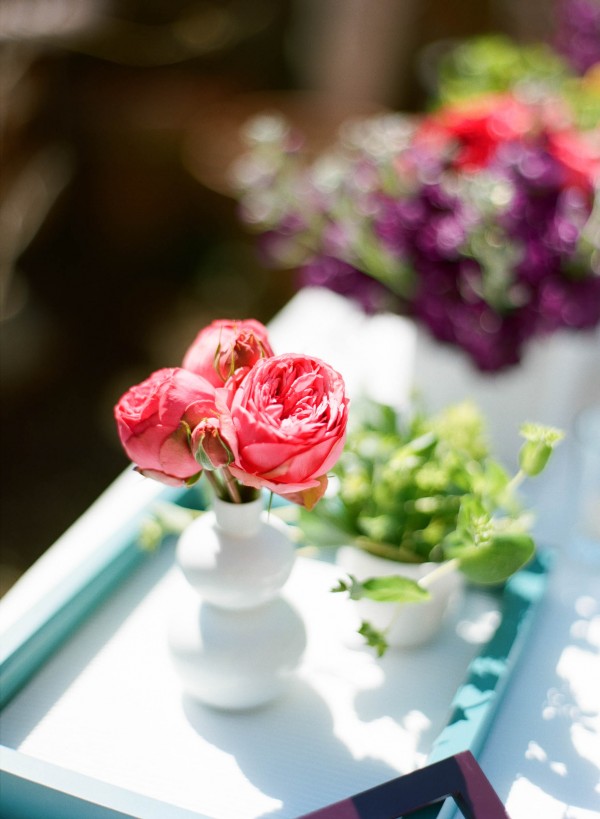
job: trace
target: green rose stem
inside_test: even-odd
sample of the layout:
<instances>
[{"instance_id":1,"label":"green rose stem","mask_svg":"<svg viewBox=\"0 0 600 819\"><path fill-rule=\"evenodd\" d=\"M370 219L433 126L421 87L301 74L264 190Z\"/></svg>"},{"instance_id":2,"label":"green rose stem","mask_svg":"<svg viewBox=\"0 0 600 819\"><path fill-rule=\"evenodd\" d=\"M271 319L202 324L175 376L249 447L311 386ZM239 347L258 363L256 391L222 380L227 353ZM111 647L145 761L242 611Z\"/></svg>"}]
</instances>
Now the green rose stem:
<instances>
[{"instance_id":1,"label":"green rose stem","mask_svg":"<svg viewBox=\"0 0 600 819\"><path fill-rule=\"evenodd\" d=\"M203 473L211 486L217 497L224 499L224 494L229 496L232 502L237 503L242 503L242 499L240 493L239 488L228 467L224 466L218 469L224 482L220 481L215 473L212 469L204 468Z\"/></svg>"},{"instance_id":2,"label":"green rose stem","mask_svg":"<svg viewBox=\"0 0 600 819\"><path fill-rule=\"evenodd\" d=\"M221 470L227 490L231 498L234 503L241 503L242 501L239 489L228 467L223 466Z\"/></svg>"},{"instance_id":3,"label":"green rose stem","mask_svg":"<svg viewBox=\"0 0 600 819\"><path fill-rule=\"evenodd\" d=\"M213 471L205 469L204 474L214 491L217 497L221 497L223 490L221 485Z\"/></svg>"}]
</instances>

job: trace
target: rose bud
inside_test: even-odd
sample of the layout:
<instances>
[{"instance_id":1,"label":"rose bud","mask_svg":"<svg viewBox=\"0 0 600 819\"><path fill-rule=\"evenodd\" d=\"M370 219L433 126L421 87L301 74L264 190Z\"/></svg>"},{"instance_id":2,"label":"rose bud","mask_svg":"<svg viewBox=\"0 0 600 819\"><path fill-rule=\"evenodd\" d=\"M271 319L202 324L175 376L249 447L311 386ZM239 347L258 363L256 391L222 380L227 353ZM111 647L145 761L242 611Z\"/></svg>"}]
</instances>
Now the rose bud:
<instances>
[{"instance_id":1,"label":"rose bud","mask_svg":"<svg viewBox=\"0 0 600 819\"><path fill-rule=\"evenodd\" d=\"M263 324L253 319L246 320L216 320L199 332L196 338L185 354L182 366L202 376L215 386L221 386L237 371L250 369L258 361L274 354L269 342L267 331Z\"/></svg>"},{"instance_id":2,"label":"rose bud","mask_svg":"<svg viewBox=\"0 0 600 819\"><path fill-rule=\"evenodd\" d=\"M191 444L197 462L206 470L212 471L229 465L234 459L234 452L222 436L221 424L217 418L207 418L200 422L192 431Z\"/></svg>"}]
</instances>

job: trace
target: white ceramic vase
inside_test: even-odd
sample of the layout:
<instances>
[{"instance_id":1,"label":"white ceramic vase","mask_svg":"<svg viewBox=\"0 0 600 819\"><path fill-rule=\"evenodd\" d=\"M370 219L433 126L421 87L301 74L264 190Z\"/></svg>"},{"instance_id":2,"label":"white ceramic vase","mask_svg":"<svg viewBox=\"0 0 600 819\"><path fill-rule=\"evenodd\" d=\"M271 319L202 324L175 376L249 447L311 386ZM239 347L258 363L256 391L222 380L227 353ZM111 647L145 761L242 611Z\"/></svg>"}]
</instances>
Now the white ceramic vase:
<instances>
[{"instance_id":1,"label":"white ceramic vase","mask_svg":"<svg viewBox=\"0 0 600 819\"><path fill-rule=\"evenodd\" d=\"M245 709L264 705L281 694L287 681L300 662L306 643L305 625L296 610L280 593L292 570L295 552L285 524L262 509L264 504L261 498L250 503L234 504L215 499L212 509L194 521L182 534L177 546L175 559L194 592L175 601L170 620L168 638L171 655L185 691L194 699L213 707L230 710Z\"/></svg>"},{"instance_id":2,"label":"white ceramic vase","mask_svg":"<svg viewBox=\"0 0 600 819\"><path fill-rule=\"evenodd\" d=\"M453 568L446 572L440 572L428 587L431 599L417 603L384 603L365 599L349 602L357 608L360 619L368 621L373 627L386 633L386 639L390 647L403 648L414 647L428 642L439 632L447 612L464 589L463 575ZM375 577L399 575L418 581L441 567L439 563L424 563L418 564L402 563L373 555L355 546L343 546L338 549L336 565L360 581Z\"/></svg>"}]
</instances>

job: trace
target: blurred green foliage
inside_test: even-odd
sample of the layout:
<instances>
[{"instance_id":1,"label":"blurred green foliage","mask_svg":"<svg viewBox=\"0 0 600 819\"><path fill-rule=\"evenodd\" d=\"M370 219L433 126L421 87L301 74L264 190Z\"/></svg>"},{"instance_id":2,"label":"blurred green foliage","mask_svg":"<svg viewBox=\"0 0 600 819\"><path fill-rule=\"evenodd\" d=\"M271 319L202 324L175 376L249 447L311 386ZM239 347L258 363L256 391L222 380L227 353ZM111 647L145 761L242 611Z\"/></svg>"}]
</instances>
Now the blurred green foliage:
<instances>
[{"instance_id":1,"label":"blurred green foliage","mask_svg":"<svg viewBox=\"0 0 600 819\"><path fill-rule=\"evenodd\" d=\"M432 102L434 107L457 102L479 95L488 93L518 92L533 98L545 99L554 98L563 99L573 114L578 127L588 129L596 127L600 121L600 78L593 72L583 77L576 75L569 63L548 45L544 43L519 44L501 33L472 38L464 41L444 52L438 61L437 92Z\"/></svg>"}]
</instances>

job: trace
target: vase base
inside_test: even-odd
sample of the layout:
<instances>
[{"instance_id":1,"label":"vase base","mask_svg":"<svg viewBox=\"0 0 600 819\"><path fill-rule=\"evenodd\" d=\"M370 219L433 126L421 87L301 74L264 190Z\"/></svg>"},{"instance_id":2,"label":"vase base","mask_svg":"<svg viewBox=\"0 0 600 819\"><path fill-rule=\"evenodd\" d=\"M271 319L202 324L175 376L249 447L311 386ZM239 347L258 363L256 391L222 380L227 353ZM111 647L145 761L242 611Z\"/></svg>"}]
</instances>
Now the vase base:
<instances>
[{"instance_id":1,"label":"vase base","mask_svg":"<svg viewBox=\"0 0 600 819\"><path fill-rule=\"evenodd\" d=\"M202 601L192 592L179 600L169 623L168 640L171 656L186 693L195 700L220 710L243 710L263 706L278 698L284 691L287 683L300 662L306 646L306 633L303 620L294 607L285 599L278 597L258 607L243 611L224 610Z\"/></svg>"}]
</instances>

